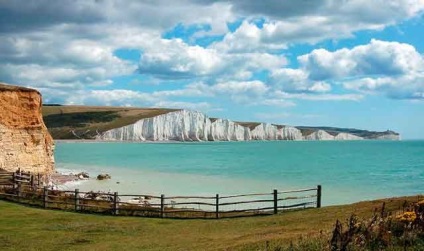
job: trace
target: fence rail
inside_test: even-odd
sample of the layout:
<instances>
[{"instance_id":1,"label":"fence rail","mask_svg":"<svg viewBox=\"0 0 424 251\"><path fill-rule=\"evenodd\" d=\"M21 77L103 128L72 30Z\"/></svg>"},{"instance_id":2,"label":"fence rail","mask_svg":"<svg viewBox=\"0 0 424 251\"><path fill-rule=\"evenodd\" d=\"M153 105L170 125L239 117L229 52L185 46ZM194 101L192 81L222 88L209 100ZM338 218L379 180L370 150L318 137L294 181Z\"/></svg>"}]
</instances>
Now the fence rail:
<instances>
[{"instance_id":1,"label":"fence rail","mask_svg":"<svg viewBox=\"0 0 424 251\"><path fill-rule=\"evenodd\" d=\"M218 218L276 214L288 210L321 207L322 190L320 185L314 188L301 189L289 191L282 191L274 190L269 193L257 193L221 196L217 194L213 196L164 196L124 194L99 192L84 192L77 189L71 191L51 189L43 185L42 178L39 174L24 173L18 170L17 172L6 172L0 171L0 199L7 200L39 207L89 213L97 213L115 215L126 215L150 217L173 218Z\"/></svg>"}]
</instances>

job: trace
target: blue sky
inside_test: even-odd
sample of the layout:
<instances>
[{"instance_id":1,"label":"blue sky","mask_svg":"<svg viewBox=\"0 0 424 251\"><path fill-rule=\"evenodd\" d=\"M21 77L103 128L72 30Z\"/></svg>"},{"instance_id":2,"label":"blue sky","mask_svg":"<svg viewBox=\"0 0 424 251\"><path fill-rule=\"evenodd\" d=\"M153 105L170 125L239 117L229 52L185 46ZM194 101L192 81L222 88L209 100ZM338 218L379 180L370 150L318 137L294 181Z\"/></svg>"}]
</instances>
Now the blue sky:
<instances>
[{"instance_id":1,"label":"blue sky","mask_svg":"<svg viewBox=\"0 0 424 251\"><path fill-rule=\"evenodd\" d=\"M388 129L397 131L406 139L424 139L424 85L423 0L352 0L260 1L238 0L216 1L204 0L158 1L76 0L50 1L44 0L22 1L0 1L0 81L35 88L41 91L46 103L148 107L182 108L202 111L213 117L220 117L240 121L259 121L290 125L333 126L383 131Z\"/></svg>"}]
</instances>

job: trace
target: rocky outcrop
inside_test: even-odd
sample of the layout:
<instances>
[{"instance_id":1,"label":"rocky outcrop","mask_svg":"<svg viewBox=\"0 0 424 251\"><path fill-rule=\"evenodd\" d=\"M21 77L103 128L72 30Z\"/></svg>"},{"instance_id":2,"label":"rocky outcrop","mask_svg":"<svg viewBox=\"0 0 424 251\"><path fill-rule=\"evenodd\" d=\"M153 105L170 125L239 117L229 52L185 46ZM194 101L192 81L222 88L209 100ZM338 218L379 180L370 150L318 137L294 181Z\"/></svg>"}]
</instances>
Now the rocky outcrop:
<instances>
[{"instance_id":1,"label":"rocky outcrop","mask_svg":"<svg viewBox=\"0 0 424 251\"><path fill-rule=\"evenodd\" d=\"M305 140L322 140L326 141L331 140L363 140L364 138L351 134L347 133L338 133L338 134L334 136L327 132L323 130L318 130L306 136L305 135Z\"/></svg>"},{"instance_id":2,"label":"rocky outcrop","mask_svg":"<svg viewBox=\"0 0 424 251\"><path fill-rule=\"evenodd\" d=\"M340 133L335 137L323 130L316 131L304 137L301 131L295 127L285 126L279 126L267 123L260 123L251 127L245 126L227 119L211 119L202 113L193 111L181 110L150 118L142 119L133 124L107 131L98 135L96 139L100 140L139 141L238 141L261 140L355 140L363 138L346 133Z\"/></svg>"},{"instance_id":3,"label":"rocky outcrop","mask_svg":"<svg viewBox=\"0 0 424 251\"><path fill-rule=\"evenodd\" d=\"M111 179L111 176L108 174L100 174L97 176L97 180L102 180Z\"/></svg>"},{"instance_id":4,"label":"rocky outcrop","mask_svg":"<svg viewBox=\"0 0 424 251\"><path fill-rule=\"evenodd\" d=\"M401 139L399 134L389 130L387 131L386 131L377 135L375 139L382 140L399 140Z\"/></svg>"},{"instance_id":5,"label":"rocky outcrop","mask_svg":"<svg viewBox=\"0 0 424 251\"><path fill-rule=\"evenodd\" d=\"M335 138L335 137L323 130L318 130L306 136L305 137L306 140L334 140Z\"/></svg>"},{"instance_id":6,"label":"rocky outcrop","mask_svg":"<svg viewBox=\"0 0 424 251\"><path fill-rule=\"evenodd\" d=\"M288 126L284 126L279 130L278 139L279 140L303 140L304 138L300 130L294 127Z\"/></svg>"},{"instance_id":7,"label":"rocky outcrop","mask_svg":"<svg viewBox=\"0 0 424 251\"><path fill-rule=\"evenodd\" d=\"M351 134L347 133L340 133L336 135L334 139L337 140L363 140L364 138Z\"/></svg>"},{"instance_id":8,"label":"rocky outcrop","mask_svg":"<svg viewBox=\"0 0 424 251\"><path fill-rule=\"evenodd\" d=\"M15 171L19 168L24 171L50 174L54 171L54 158L53 154L54 148L54 143L43 121L41 112L42 104L42 99L41 94L37 91L32 89L7 85L0 83L0 118L0 169L11 171Z\"/></svg>"},{"instance_id":9,"label":"rocky outcrop","mask_svg":"<svg viewBox=\"0 0 424 251\"><path fill-rule=\"evenodd\" d=\"M244 127L234 122L227 119L217 119L210 124L210 129L208 132L207 140L212 141L242 141L251 140L251 134L249 128ZM205 125L208 126L208 121Z\"/></svg>"}]
</instances>

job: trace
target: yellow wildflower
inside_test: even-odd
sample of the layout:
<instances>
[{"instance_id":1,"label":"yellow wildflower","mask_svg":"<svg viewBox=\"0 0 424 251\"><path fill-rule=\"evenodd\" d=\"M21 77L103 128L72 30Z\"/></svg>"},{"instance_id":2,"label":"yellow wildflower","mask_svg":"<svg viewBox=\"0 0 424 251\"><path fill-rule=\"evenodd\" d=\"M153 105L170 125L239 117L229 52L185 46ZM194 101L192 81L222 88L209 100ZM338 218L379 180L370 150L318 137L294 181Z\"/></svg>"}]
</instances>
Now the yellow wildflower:
<instances>
[{"instance_id":1,"label":"yellow wildflower","mask_svg":"<svg viewBox=\"0 0 424 251\"><path fill-rule=\"evenodd\" d=\"M398 221L407 222L411 222L415 221L415 220L417 217L415 212L405 212L402 214L397 216L396 219L400 220Z\"/></svg>"}]
</instances>

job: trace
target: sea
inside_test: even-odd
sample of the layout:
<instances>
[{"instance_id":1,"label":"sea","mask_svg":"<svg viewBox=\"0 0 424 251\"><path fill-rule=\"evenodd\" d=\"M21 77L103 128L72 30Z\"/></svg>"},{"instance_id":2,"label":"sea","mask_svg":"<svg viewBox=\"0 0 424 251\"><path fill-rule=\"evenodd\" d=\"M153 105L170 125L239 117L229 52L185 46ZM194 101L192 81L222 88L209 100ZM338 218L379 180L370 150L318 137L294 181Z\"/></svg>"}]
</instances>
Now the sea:
<instances>
[{"instance_id":1,"label":"sea","mask_svg":"<svg viewBox=\"0 0 424 251\"><path fill-rule=\"evenodd\" d=\"M64 185L66 189L95 190L109 192L117 191L121 193L159 195L164 193L168 196L183 195L229 195L251 193L266 193L275 190L284 191L322 186L322 205L334 205L390 197L424 194L424 140L386 141L370 141L273 141L166 143L101 142L56 142L55 156L57 169L63 173L77 173L81 171L88 172L92 178L88 180L68 183ZM109 173L113 179L100 181L94 178L101 173Z\"/></svg>"}]
</instances>

